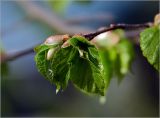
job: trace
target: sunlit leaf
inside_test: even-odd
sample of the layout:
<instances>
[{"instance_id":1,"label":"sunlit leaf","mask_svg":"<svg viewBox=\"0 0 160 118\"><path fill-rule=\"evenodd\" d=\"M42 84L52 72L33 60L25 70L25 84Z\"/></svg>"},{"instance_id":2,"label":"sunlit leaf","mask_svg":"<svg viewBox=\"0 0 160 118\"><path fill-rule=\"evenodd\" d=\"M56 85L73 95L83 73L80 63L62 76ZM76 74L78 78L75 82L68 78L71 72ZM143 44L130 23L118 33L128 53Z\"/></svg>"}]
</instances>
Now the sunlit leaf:
<instances>
[{"instance_id":1,"label":"sunlit leaf","mask_svg":"<svg viewBox=\"0 0 160 118\"><path fill-rule=\"evenodd\" d=\"M73 82L74 85L82 91L86 93L93 94L102 95L102 97L105 93L105 88L106 86L105 81L103 76L104 72L103 66L99 59L99 54L97 48L88 41L84 37L78 36L74 36L73 38L69 39L69 42L71 46L64 48L60 48L61 46L54 47L50 47L47 45L41 45L34 49L37 53L35 57L36 64L40 73L48 80L52 83L54 83L57 87L56 94L60 89L60 88L64 89L67 85L69 80ZM57 48L57 49L49 60L47 57L49 55L47 55L50 50L52 51L53 48Z\"/></svg>"},{"instance_id":2,"label":"sunlit leaf","mask_svg":"<svg viewBox=\"0 0 160 118\"><path fill-rule=\"evenodd\" d=\"M140 46L143 54L147 59L151 65L153 65L158 71L159 69L159 61L160 47L159 40L160 26L158 25L159 26L154 26L150 28L145 29L142 33L141 31L140 38Z\"/></svg>"},{"instance_id":3,"label":"sunlit leaf","mask_svg":"<svg viewBox=\"0 0 160 118\"><path fill-rule=\"evenodd\" d=\"M98 57L99 57L97 49L92 45L85 39L81 37L75 37L72 39L70 39L71 45L73 45L75 49L74 53L74 57L70 60L71 65L70 72L70 78L76 87L83 91L84 92L88 93L104 95L105 89L105 82L103 76L103 69L102 65L99 61ZM80 57L79 54L79 49L83 50L85 54L84 54L85 56L84 57Z\"/></svg>"},{"instance_id":4,"label":"sunlit leaf","mask_svg":"<svg viewBox=\"0 0 160 118\"><path fill-rule=\"evenodd\" d=\"M110 57L110 56L109 52L110 54L109 50L104 49L100 49L102 50L99 50L99 53L101 61L103 65L104 71L104 73L103 77L104 77L106 83L106 87L108 88L111 80L112 79L113 69L112 64L113 66L112 61Z\"/></svg>"},{"instance_id":5,"label":"sunlit leaf","mask_svg":"<svg viewBox=\"0 0 160 118\"><path fill-rule=\"evenodd\" d=\"M52 59L48 60L47 59L47 53L49 49L49 47L45 45L41 45L43 46L39 47L39 50L35 57L36 64L39 71L44 77L52 83L54 83L57 87L58 88L62 87L63 89L66 88L66 87L68 83L67 73L69 68L69 65L67 63L68 55L70 52L71 47L69 48L65 48L65 51L59 47L59 48L55 53Z\"/></svg>"}]
</instances>

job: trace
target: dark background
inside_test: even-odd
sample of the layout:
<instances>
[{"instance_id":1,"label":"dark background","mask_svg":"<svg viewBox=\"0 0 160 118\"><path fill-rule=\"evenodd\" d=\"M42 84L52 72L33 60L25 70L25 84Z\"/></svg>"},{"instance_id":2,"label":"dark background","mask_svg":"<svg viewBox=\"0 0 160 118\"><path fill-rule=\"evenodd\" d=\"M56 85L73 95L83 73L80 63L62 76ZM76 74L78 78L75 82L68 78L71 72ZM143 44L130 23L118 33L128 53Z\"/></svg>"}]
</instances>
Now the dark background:
<instances>
[{"instance_id":1,"label":"dark background","mask_svg":"<svg viewBox=\"0 0 160 118\"><path fill-rule=\"evenodd\" d=\"M70 117L72 116L99 117L103 116L116 117L158 117L159 113L159 82L158 73L147 61L142 55L141 51L138 46L135 46L136 56L132 66L132 71L126 75L124 79L120 85L117 84L116 78L113 78L110 86L107 92L107 100L104 105L100 104L98 97L91 97L80 92L70 84L66 90L57 94L55 92L55 86L51 84L40 75L37 71L34 60L34 53L22 57L7 63L5 67L1 66L1 72L5 70L5 74L1 75L1 116L33 116L59 116L63 117L66 116ZM54 1L46 2L48 1L31 1L43 8L45 8L55 12L62 19L73 19L79 16L84 16L82 17L90 16L102 13L107 15L110 17L103 21L92 21L75 25L95 30L102 26L106 26L112 23L142 23L152 21L154 17L159 11L158 1L151 2L151 1L110 1L71 1L58 4ZM1 41L0 39L1 47L6 52L10 52L22 50L44 41L48 36L61 32L56 32L56 30L46 24L35 19L30 18L26 13L22 6L18 2L12 1L1 1Z\"/></svg>"}]
</instances>

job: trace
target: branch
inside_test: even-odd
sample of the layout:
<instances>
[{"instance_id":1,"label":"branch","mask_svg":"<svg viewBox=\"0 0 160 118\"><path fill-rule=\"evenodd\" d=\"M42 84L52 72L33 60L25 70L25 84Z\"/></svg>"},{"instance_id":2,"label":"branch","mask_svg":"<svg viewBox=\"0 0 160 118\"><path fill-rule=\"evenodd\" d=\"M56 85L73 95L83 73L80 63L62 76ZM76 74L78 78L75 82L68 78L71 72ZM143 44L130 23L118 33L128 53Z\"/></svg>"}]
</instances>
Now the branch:
<instances>
[{"instance_id":1,"label":"branch","mask_svg":"<svg viewBox=\"0 0 160 118\"><path fill-rule=\"evenodd\" d=\"M110 27L105 27L102 29L98 31L86 34L80 34L89 40L91 40L98 35L105 32L117 29L124 29L128 30L135 29L133 30L137 29L136 30L138 29L152 26L152 23L148 22L150 23L138 24L111 24ZM7 54L3 56L1 54L1 63L4 62L10 61L20 57L28 54L34 52L33 48L37 46L34 46L34 47L24 50L11 54Z\"/></svg>"},{"instance_id":2,"label":"branch","mask_svg":"<svg viewBox=\"0 0 160 118\"><path fill-rule=\"evenodd\" d=\"M98 35L105 32L117 29L124 29L128 30L132 29L143 28L152 26L152 23L148 22L149 23L139 24L111 24L110 27L103 28L103 29L96 32L85 34L81 36L83 36L89 40L91 40Z\"/></svg>"},{"instance_id":3,"label":"branch","mask_svg":"<svg viewBox=\"0 0 160 118\"><path fill-rule=\"evenodd\" d=\"M30 48L16 52L9 54L1 53L1 57L0 55L1 59L1 63L2 63L6 62L11 61L18 58L23 56L34 52L34 47L32 47Z\"/></svg>"},{"instance_id":4,"label":"branch","mask_svg":"<svg viewBox=\"0 0 160 118\"><path fill-rule=\"evenodd\" d=\"M34 19L42 22L47 24L49 26L54 29L58 32L65 33L72 35L79 33L81 33L93 31L92 29L88 29L83 27L77 26L73 26L69 25L66 21L58 17L56 13L53 11L51 11L39 6L39 5L32 1L23 1L17 0L17 2L28 15L31 19Z\"/></svg>"}]
</instances>

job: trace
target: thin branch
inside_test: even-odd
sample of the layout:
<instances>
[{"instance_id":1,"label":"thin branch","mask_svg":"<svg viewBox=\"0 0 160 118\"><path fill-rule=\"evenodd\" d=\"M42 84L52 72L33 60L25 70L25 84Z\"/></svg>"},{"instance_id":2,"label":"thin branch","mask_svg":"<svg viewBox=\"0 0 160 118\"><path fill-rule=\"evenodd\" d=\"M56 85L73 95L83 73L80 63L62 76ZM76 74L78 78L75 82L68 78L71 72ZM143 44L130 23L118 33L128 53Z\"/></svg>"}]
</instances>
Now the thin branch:
<instances>
[{"instance_id":1,"label":"thin branch","mask_svg":"<svg viewBox=\"0 0 160 118\"><path fill-rule=\"evenodd\" d=\"M153 24L149 22L148 23L140 24L111 24L110 27L103 28L103 29L96 32L85 34L81 36L83 36L89 40L91 40L98 35L105 32L117 29L126 29L127 30L141 28L149 27Z\"/></svg>"},{"instance_id":2,"label":"thin branch","mask_svg":"<svg viewBox=\"0 0 160 118\"><path fill-rule=\"evenodd\" d=\"M89 40L91 40L98 35L105 32L117 29L124 29L128 30L132 29L136 30L135 29L137 30L138 29L152 26L152 23L148 22L150 23L138 24L111 24L110 27L106 27L105 29L105 27L102 29L95 32L90 33L86 34L80 34ZM24 50L11 54L6 54L8 55L3 56L3 59L1 55L1 63L4 62L10 61L20 57L28 54L33 52L33 50L35 46L34 47Z\"/></svg>"},{"instance_id":3,"label":"thin branch","mask_svg":"<svg viewBox=\"0 0 160 118\"><path fill-rule=\"evenodd\" d=\"M16 52L9 54L4 54L6 53L1 54L1 63L2 63L6 62L11 61L18 58L23 56L34 52L34 47L32 47L30 48Z\"/></svg>"}]
</instances>

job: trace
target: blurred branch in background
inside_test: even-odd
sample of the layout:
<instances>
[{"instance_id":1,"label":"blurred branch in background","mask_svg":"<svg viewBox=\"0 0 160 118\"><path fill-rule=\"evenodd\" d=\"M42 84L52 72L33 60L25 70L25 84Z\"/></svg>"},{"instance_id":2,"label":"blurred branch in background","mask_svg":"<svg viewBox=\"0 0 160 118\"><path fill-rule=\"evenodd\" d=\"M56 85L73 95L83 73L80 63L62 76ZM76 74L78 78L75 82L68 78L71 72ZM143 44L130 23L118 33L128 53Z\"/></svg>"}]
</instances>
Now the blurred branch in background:
<instances>
[{"instance_id":1,"label":"blurred branch in background","mask_svg":"<svg viewBox=\"0 0 160 118\"><path fill-rule=\"evenodd\" d=\"M74 34L88 32L94 31L92 29L88 29L83 27L77 26L72 26L69 24L64 20L58 17L54 11L50 11L40 7L36 4L34 2L28 1L17 1L17 2L25 11L31 19L35 19L36 20L41 21L54 29L58 32L62 33L63 34L65 33L73 35Z\"/></svg>"}]
</instances>

